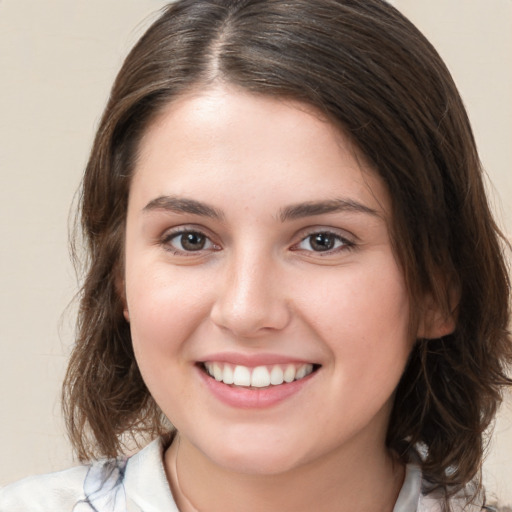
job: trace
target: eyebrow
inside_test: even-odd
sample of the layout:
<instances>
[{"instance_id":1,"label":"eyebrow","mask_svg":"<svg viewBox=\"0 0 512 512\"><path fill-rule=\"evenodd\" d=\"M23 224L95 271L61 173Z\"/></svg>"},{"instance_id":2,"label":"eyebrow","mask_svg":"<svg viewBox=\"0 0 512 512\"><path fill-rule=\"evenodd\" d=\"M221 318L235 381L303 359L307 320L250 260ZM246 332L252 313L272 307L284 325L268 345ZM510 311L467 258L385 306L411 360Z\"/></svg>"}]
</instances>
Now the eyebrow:
<instances>
[{"instance_id":1,"label":"eyebrow","mask_svg":"<svg viewBox=\"0 0 512 512\"><path fill-rule=\"evenodd\" d=\"M224 218L224 214L219 210L206 204L192 199L173 196L161 196L152 200L144 207L143 211L149 211L162 210L176 213L191 214L212 218L217 220L221 220Z\"/></svg>"},{"instance_id":2,"label":"eyebrow","mask_svg":"<svg viewBox=\"0 0 512 512\"><path fill-rule=\"evenodd\" d=\"M377 211L352 199L340 199L304 202L290 205L280 210L278 218L282 222L330 213L347 212L353 212L366 214L374 216L380 216ZM223 212L214 207L202 202L193 199L174 196L159 196L148 203L143 209L145 212L158 210L162 210L177 213L189 214L207 217L217 220L223 220L225 217Z\"/></svg>"},{"instance_id":3,"label":"eyebrow","mask_svg":"<svg viewBox=\"0 0 512 512\"><path fill-rule=\"evenodd\" d=\"M377 211L359 202L349 199L333 199L331 200L306 202L288 206L281 210L279 217L282 222L313 216L331 213L346 212L353 212L362 213L374 216L380 216Z\"/></svg>"}]
</instances>

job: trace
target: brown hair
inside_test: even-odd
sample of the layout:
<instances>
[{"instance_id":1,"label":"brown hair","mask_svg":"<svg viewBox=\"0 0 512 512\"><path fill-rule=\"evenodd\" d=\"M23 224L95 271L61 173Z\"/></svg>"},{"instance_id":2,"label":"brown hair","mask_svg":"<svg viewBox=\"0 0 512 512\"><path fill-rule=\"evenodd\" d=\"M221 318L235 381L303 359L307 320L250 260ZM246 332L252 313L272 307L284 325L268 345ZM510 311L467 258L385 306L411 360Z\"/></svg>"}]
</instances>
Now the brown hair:
<instances>
[{"instance_id":1,"label":"brown hair","mask_svg":"<svg viewBox=\"0 0 512 512\"><path fill-rule=\"evenodd\" d=\"M482 172L465 109L449 73L436 51L415 27L388 3L378 0L182 0L169 5L132 50L117 77L99 127L84 177L81 202L81 224L88 254L78 321L78 335L64 385L64 408L71 439L80 460L100 455L115 456L121 451L123 434L157 436L170 429L140 377L118 289L130 177L136 162L138 142L147 127L164 106L187 90L221 80L259 94L291 98L313 105L349 135L387 185L393 201L392 232L394 248L405 275L414 312L419 310L427 294L446 314L458 317L455 332L441 339L418 339L397 390L386 442L401 455L420 442L427 450L422 471L433 487L457 490L478 474L484 449L483 435L496 413L501 387L512 383L505 373L512 362L512 343L506 326L510 316L510 287L500 234L489 211L482 181Z\"/></svg>"}]
</instances>

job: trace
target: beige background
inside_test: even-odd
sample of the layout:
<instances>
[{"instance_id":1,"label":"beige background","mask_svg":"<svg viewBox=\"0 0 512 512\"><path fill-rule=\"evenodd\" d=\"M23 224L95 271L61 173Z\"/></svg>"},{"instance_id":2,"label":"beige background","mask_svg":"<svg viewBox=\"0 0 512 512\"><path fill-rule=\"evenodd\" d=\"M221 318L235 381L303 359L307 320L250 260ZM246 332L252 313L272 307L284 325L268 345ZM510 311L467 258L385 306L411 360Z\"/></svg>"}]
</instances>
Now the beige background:
<instances>
[{"instance_id":1,"label":"beige background","mask_svg":"<svg viewBox=\"0 0 512 512\"><path fill-rule=\"evenodd\" d=\"M123 57L152 18L151 14L166 2L160 0L0 0L0 306L2 313L0 325L1 354L0 365L0 434L1 444L0 485L36 471L45 472L69 466L72 462L60 420L59 389L73 336L73 307L63 314L76 289L75 277L68 257L67 240L68 216L99 116L107 98L109 88ZM512 174L509 170L512 155L512 0L394 0L394 4L413 20L436 46L452 71L469 111L484 164L494 185L491 189L500 222L508 233L512 233ZM512 503L512 399L502 410L485 469L487 485L505 502Z\"/></svg>"}]
</instances>

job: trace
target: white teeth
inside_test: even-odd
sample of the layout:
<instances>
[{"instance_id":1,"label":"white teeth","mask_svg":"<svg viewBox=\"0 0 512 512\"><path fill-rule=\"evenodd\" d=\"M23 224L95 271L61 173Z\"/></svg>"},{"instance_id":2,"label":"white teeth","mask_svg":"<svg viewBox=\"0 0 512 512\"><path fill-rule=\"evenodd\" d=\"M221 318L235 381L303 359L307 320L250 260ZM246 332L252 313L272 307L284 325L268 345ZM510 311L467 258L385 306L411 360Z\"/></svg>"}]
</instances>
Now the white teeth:
<instances>
[{"instance_id":1,"label":"white teeth","mask_svg":"<svg viewBox=\"0 0 512 512\"><path fill-rule=\"evenodd\" d=\"M272 369L271 373L270 374L270 383L273 385L279 385L283 383L284 382L283 371L281 367L277 365L275 365Z\"/></svg>"},{"instance_id":2,"label":"white teeth","mask_svg":"<svg viewBox=\"0 0 512 512\"><path fill-rule=\"evenodd\" d=\"M273 365L272 367L262 366L251 368L239 365L233 367L231 364L215 362L206 362L204 366L208 374L216 380L221 381L228 385L234 384L236 386L263 388L272 385L276 386L285 383L290 383L296 380L300 380L313 372L313 364L303 364L299 366L289 363L285 367L278 365Z\"/></svg>"},{"instance_id":3,"label":"white teeth","mask_svg":"<svg viewBox=\"0 0 512 512\"><path fill-rule=\"evenodd\" d=\"M251 380L251 386L256 387L266 387L270 385L271 381L269 372L265 366L260 366L255 368L254 368L252 373Z\"/></svg>"},{"instance_id":4,"label":"white teeth","mask_svg":"<svg viewBox=\"0 0 512 512\"><path fill-rule=\"evenodd\" d=\"M302 366L298 368L296 372L295 379L299 380L300 379L304 378L306 374L306 365L302 365Z\"/></svg>"},{"instance_id":5,"label":"white teeth","mask_svg":"<svg viewBox=\"0 0 512 512\"><path fill-rule=\"evenodd\" d=\"M218 363L214 363L213 366L213 374L214 378L218 381L222 381L223 379L223 370L219 364Z\"/></svg>"},{"instance_id":6,"label":"white teeth","mask_svg":"<svg viewBox=\"0 0 512 512\"><path fill-rule=\"evenodd\" d=\"M294 381L296 374L296 369L294 365L290 364L285 368L284 375L283 377L285 382L289 383Z\"/></svg>"},{"instance_id":7,"label":"white teeth","mask_svg":"<svg viewBox=\"0 0 512 512\"><path fill-rule=\"evenodd\" d=\"M231 365L225 364L224 367L223 379L222 379L225 384L233 384L234 382L234 376L233 369Z\"/></svg>"},{"instance_id":8,"label":"white teeth","mask_svg":"<svg viewBox=\"0 0 512 512\"><path fill-rule=\"evenodd\" d=\"M295 380L299 380L303 378L311 373L313 369L313 365L311 364L305 364L298 368L298 369L296 373Z\"/></svg>"},{"instance_id":9,"label":"white teeth","mask_svg":"<svg viewBox=\"0 0 512 512\"><path fill-rule=\"evenodd\" d=\"M251 386L251 373L248 367L237 365L235 368L233 376L233 383L238 386Z\"/></svg>"}]
</instances>

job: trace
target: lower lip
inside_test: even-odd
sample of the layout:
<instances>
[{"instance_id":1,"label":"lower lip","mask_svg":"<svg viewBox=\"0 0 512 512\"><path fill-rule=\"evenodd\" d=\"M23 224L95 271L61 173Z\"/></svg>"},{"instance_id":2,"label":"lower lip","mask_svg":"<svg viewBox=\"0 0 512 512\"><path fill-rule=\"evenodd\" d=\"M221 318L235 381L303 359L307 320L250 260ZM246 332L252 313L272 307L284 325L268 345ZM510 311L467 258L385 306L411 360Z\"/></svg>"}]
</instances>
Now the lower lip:
<instances>
[{"instance_id":1,"label":"lower lip","mask_svg":"<svg viewBox=\"0 0 512 512\"><path fill-rule=\"evenodd\" d=\"M211 393L222 402L232 407L244 409L256 409L269 408L282 402L301 391L304 386L309 382L316 372L313 373L299 380L275 386L270 386L266 388L250 388L231 386L218 381L206 374L202 369L198 368L201 378Z\"/></svg>"}]
</instances>

